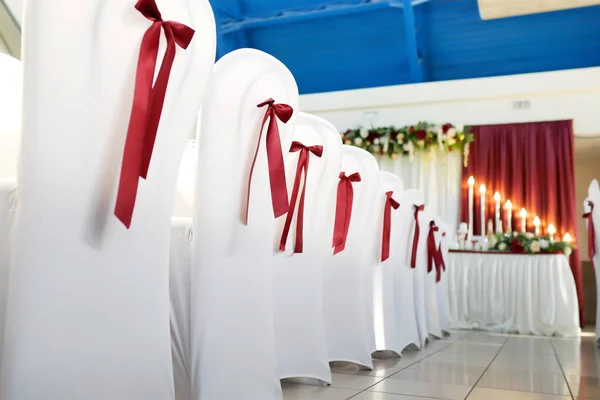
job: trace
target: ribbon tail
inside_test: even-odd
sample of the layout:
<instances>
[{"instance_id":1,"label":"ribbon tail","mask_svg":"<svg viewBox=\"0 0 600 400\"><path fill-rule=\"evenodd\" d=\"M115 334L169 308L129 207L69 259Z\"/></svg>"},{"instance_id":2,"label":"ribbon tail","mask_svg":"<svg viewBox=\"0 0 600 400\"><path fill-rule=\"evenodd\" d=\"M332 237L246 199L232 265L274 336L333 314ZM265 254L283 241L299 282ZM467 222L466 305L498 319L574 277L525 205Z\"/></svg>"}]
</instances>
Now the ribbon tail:
<instances>
[{"instance_id":1,"label":"ribbon tail","mask_svg":"<svg viewBox=\"0 0 600 400\"><path fill-rule=\"evenodd\" d=\"M301 177L303 165L303 156L302 152L301 152L297 169L290 204L289 210L287 214L282 235L280 242L279 251L285 251L285 248L289 234L293 218L295 212L296 204L298 197Z\"/></svg>"},{"instance_id":2,"label":"ribbon tail","mask_svg":"<svg viewBox=\"0 0 600 400\"><path fill-rule=\"evenodd\" d=\"M296 234L295 253L303 253L303 230L304 210L305 202L306 184L308 167L308 163L309 159L307 157L306 164L304 170L304 179L301 191L298 213L296 229Z\"/></svg>"},{"instance_id":3,"label":"ribbon tail","mask_svg":"<svg viewBox=\"0 0 600 400\"><path fill-rule=\"evenodd\" d=\"M275 113L271 111L269 125L267 133L267 153L269 168L269 174L272 197L273 208L275 219L288 212L289 208L287 189L285 174L285 169L277 119Z\"/></svg>"}]
</instances>

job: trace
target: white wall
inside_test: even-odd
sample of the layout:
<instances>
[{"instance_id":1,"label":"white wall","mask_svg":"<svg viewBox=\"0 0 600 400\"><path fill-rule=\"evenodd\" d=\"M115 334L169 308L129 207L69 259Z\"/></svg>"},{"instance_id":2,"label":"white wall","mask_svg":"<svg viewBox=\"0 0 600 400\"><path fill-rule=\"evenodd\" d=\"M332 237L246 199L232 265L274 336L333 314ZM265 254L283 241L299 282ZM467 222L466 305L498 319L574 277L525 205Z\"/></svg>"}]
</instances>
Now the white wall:
<instances>
[{"instance_id":1,"label":"white wall","mask_svg":"<svg viewBox=\"0 0 600 400\"><path fill-rule=\"evenodd\" d=\"M421 121L462 123L470 125L573 119L575 124L575 133L580 136L600 134L600 67L590 68L553 72L405 85L325 93L301 96L300 103L301 110L326 118L340 130L362 126L408 125ZM513 101L530 100L530 109L513 109Z\"/></svg>"}]
</instances>

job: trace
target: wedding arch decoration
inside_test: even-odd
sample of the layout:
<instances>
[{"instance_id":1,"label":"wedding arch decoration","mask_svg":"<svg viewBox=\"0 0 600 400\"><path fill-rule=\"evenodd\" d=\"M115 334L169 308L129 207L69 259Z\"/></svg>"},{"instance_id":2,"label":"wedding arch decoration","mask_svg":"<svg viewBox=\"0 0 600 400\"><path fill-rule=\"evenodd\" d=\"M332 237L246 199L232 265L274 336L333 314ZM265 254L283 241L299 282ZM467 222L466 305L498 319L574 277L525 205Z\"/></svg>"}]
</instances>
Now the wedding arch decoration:
<instances>
[{"instance_id":1,"label":"wedding arch decoration","mask_svg":"<svg viewBox=\"0 0 600 400\"><path fill-rule=\"evenodd\" d=\"M412 159L417 151L432 152L440 151L445 153L456 151L463 151L463 163L468 166L469 144L474 141L474 137L469 128L461 124L454 125L450 123L440 125L427 122L420 122L415 125L399 127L391 126L387 127L350 129L341 134L344 143L362 148L377 156L387 156L396 159L402 156L407 156Z\"/></svg>"}]
</instances>

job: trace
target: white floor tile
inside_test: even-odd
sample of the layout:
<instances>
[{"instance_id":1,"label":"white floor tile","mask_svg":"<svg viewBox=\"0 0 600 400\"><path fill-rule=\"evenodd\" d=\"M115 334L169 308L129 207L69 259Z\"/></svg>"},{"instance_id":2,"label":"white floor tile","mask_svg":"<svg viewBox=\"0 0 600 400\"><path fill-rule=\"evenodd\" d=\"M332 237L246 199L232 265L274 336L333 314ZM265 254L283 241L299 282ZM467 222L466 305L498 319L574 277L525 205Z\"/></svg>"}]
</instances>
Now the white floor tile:
<instances>
[{"instance_id":1,"label":"white floor tile","mask_svg":"<svg viewBox=\"0 0 600 400\"><path fill-rule=\"evenodd\" d=\"M471 394L467 398L467 400L570 400L572 396L563 396L557 395L515 391L481 388L475 388Z\"/></svg>"},{"instance_id":2,"label":"white floor tile","mask_svg":"<svg viewBox=\"0 0 600 400\"><path fill-rule=\"evenodd\" d=\"M359 391L353 390L305 385L283 384L283 396L284 400L346 400L359 393Z\"/></svg>"},{"instance_id":3,"label":"white floor tile","mask_svg":"<svg viewBox=\"0 0 600 400\"><path fill-rule=\"evenodd\" d=\"M373 391L394 394L401 394L415 396L428 397L447 400L464 400L472 386L466 385L458 385L446 384L435 382L403 381L405 380L388 378L368 390Z\"/></svg>"}]
</instances>

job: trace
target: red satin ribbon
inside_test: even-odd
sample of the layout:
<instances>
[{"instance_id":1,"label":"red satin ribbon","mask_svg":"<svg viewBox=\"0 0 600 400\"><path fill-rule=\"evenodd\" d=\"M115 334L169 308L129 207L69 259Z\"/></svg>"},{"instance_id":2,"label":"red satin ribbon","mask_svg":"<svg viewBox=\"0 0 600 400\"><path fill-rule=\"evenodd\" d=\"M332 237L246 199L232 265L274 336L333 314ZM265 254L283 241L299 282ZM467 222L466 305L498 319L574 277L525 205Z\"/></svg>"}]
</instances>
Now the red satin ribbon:
<instances>
[{"instance_id":1,"label":"red satin ribbon","mask_svg":"<svg viewBox=\"0 0 600 400\"><path fill-rule=\"evenodd\" d=\"M351 218L353 202L353 189L352 182L361 182L361 177L359 173L355 173L347 177L344 171L339 174L339 180L337 191L337 198L335 222L332 246L334 249L334 255L339 253L345 249L346 242Z\"/></svg>"},{"instance_id":2,"label":"red satin ribbon","mask_svg":"<svg viewBox=\"0 0 600 400\"><path fill-rule=\"evenodd\" d=\"M264 116L261 127L256 150L254 156L251 167L248 182L248 195L246 207L245 224L248 224L248 218L251 182L256 160L259 152L263 131L268 119L269 121L266 136L266 147L268 162L272 202L275 219L288 212L289 208L284 161L279 130L277 120L278 119L285 123L289 121L293 114L293 109L289 105L283 104L275 104L274 100L271 98L257 105L258 109L267 106L267 110Z\"/></svg>"},{"instance_id":3,"label":"red satin ribbon","mask_svg":"<svg viewBox=\"0 0 600 400\"><path fill-rule=\"evenodd\" d=\"M172 21L163 21L161 14L154 0L139 0L135 7L142 15L153 22L143 36L138 59L133 103L123 156L117 199L114 214L128 228L130 227L137 194L140 176L146 180L163 107L170 74L176 53L176 46L187 49L195 32L191 27ZM165 32L167 47L156 81L153 83L158 54L161 30Z\"/></svg>"},{"instance_id":4,"label":"red satin ribbon","mask_svg":"<svg viewBox=\"0 0 600 400\"><path fill-rule=\"evenodd\" d=\"M296 204L300 190L300 185L303 177L303 181L298 208L298 215L296 229L296 239L294 253L303 253L303 230L304 208L308 166L311 152L317 157L321 157L323 152L323 146L312 146L308 147L299 142L295 141L291 144L290 152L296 152L300 151L294 184L290 204L285 223L284 228L280 242L280 251L285 251L285 248L295 210Z\"/></svg>"},{"instance_id":5,"label":"red satin ribbon","mask_svg":"<svg viewBox=\"0 0 600 400\"><path fill-rule=\"evenodd\" d=\"M596 253L595 243L596 245L595 237L595 233L593 217L594 203L590 201L587 202L591 208L590 212L583 215L583 218L586 218L588 221L588 253L593 265L594 263L594 257Z\"/></svg>"},{"instance_id":6,"label":"red satin ribbon","mask_svg":"<svg viewBox=\"0 0 600 400\"><path fill-rule=\"evenodd\" d=\"M443 271L446 271L446 267L443 255L442 248L442 241L440 241L440 243L438 247L438 251L439 257ZM446 232L442 232L442 237L446 237Z\"/></svg>"},{"instance_id":7,"label":"red satin ribbon","mask_svg":"<svg viewBox=\"0 0 600 400\"><path fill-rule=\"evenodd\" d=\"M428 255L428 273L432 272L434 263L436 268L436 282L439 282L441 279L441 274L442 262L440 258L441 253L436 245L435 236L435 232L439 231L439 227L435 226L435 222L431 221L430 224L430 228L427 239Z\"/></svg>"},{"instance_id":8,"label":"red satin ribbon","mask_svg":"<svg viewBox=\"0 0 600 400\"><path fill-rule=\"evenodd\" d=\"M399 208L400 204L392 198L393 191L387 191L386 194L386 201L384 207L384 218L382 240L382 247L381 262L385 261L389 258L390 254L391 225L391 210Z\"/></svg>"},{"instance_id":9,"label":"red satin ribbon","mask_svg":"<svg viewBox=\"0 0 600 400\"><path fill-rule=\"evenodd\" d=\"M424 205L419 205L421 206L414 205L415 209L414 215L415 221L415 228L413 242L411 260L411 268L414 269L416 268L416 262L418 246L420 233L420 229L418 217L419 213L424 210Z\"/></svg>"}]
</instances>

